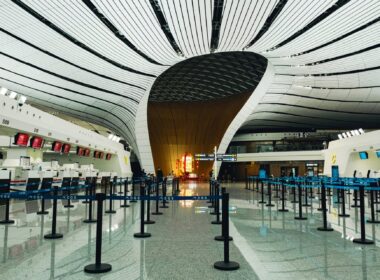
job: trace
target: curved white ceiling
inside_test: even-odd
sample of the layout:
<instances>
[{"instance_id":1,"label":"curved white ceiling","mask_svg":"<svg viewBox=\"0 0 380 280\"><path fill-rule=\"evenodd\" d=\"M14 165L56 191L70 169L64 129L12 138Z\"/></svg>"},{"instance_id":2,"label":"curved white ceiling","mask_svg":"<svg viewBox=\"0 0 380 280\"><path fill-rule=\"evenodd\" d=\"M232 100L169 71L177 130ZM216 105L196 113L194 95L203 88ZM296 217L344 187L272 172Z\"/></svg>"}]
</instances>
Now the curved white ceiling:
<instances>
[{"instance_id":1,"label":"curved white ceiling","mask_svg":"<svg viewBox=\"0 0 380 280\"><path fill-rule=\"evenodd\" d=\"M136 116L141 101L157 77L169 67L184 59L212 52L235 51L250 51L259 53L267 58L274 67L275 75L270 87L241 129L260 130L327 128L378 127L380 116L380 0L321 0L315 1L285 0L182 0L115 0L111 1L95 0L72 1L68 0L43 1L33 0L0 0L0 85L25 95L33 102L59 110L76 117L106 126L124 136L137 152L136 137Z\"/></svg>"}]
</instances>

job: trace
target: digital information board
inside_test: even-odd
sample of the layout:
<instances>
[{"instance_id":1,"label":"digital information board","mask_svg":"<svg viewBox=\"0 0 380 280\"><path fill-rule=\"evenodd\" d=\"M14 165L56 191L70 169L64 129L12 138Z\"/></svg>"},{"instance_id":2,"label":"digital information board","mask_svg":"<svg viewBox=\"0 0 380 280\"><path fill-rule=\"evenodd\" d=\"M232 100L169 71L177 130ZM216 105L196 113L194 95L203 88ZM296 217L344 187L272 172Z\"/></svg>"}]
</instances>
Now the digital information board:
<instances>
[{"instance_id":1,"label":"digital information board","mask_svg":"<svg viewBox=\"0 0 380 280\"><path fill-rule=\"evenodd\" d=\"M229 162L233 162L237 161L237 155L235 154L218 154L216 155L217 161ZM207 154L204 153L200 154L195 154L194 156L195 160L200 161L214 161L215 157L215 155L213 154Z\"/></svg>"}]
</instances>

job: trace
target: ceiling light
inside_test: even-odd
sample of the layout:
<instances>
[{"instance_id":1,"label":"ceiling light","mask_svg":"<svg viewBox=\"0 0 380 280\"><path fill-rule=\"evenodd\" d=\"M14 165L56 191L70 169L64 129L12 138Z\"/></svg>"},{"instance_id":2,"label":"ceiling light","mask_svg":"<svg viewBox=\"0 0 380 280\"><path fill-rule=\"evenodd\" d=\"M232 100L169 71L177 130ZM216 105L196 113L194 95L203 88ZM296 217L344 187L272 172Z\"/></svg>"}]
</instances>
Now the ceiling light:
<instances>
[{"instance_id":1,"label":"ceiling light","mask_svg":"<svg viewBox=\"0 0 380 280\"><path fill-rule=\"evenodd\" d=\"M26 101L27 98L25 96L21 95L18 99L18 101L19 105L23 105Z\"/></svg>"},{"instance_id":2,"label":"ceiling light","mask_svg":"<svg viewBox=\"0 0 380 280\"><path fill-rule=\"evenodd\" d=\"M344 139L343 138L342 134L338 134L338 138L340 139Z\"/></svg>"},{"instance_id":3,"label":"ceiling light","mask_svg":"<svg viewBox=\"0 0 380 280\"><path fill-rule=\"evenodd\" d=\"M5 95L7 93L8 89L4 87L1 87L0 91L0 95Z\"/></svg>"},{"instance_id":4,"label":"ceiling light","mask_svg":"<svg viewBox=\"0 0 380 280\"><path fill-rule=\"evenodd\" d=\"M108 139L113 140L111 139L115 136L113 134L109 134L108 137Z\"/></svg>"},{"instance_id":5,"label":"ceiling light","mask_svg":"<svg viewBox=\"0 0 380 280\"><path fill-rule=\"evenodd\" d=\"M358 129L358 130L360 134L364 134L365 133L363 129L362 128Z\"/></svg>"},{"instance_id":6,"label":"ceiling light","mask_svg":"<svg viewBox=\"0 0 380 280\"><path fill-rule=\"evenodd\" d=\"M11 91L9 95L9 98L15 99L15 98L17 95L17 93L13 91Z\"/></svg>"}]
</instances>

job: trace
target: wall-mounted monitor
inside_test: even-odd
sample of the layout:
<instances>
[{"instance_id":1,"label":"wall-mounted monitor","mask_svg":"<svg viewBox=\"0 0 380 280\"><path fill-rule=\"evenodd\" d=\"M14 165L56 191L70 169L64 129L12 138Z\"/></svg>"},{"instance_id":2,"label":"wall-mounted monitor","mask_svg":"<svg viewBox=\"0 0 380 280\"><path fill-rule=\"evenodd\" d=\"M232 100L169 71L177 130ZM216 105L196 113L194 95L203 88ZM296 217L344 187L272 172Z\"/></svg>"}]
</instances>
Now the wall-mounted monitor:
<instances>
[{"instance_id":1,"label":"wall-mounted monitor","mask_svg":"<svg viewBox=\"0 0 380 280\"><path fill-rule=\"evenodd\" d=\"M378 158L380 158L380 150L377 150L375 151Z\"/></svg>"},{"instance_id":2,"label":"wall-mounted monitor","mask_svg":"<svg viewBox=\"0 0 380 280\"><path fill-rule=\"evenodd\" d=\"M260 169L259 172L259 178L262 179L266 178L267 177L266 172L266 170L264 169Z\"/></svg>"},{"instance_id":3,"label":"wall-mounted monitor","mask_svg":"<svg viewBox=\"0 0 380 280\"><path fill-rule=\"evenodd\" d=\"M90 149L84 149L84 155L85 157L89 157L90 155L90 151L91 153Z\"/></svg>"},{"instance_id":4,"label":"wall-mounted monitor","mask_svg":"<svg viewBox=\"0 0 380 280\"><path fill-rule=\"evenodd\" d=\"M99 158L102 159L104 158L104 152L100 152L99 154Z\"/></svg>"},{"instance_id":5,"label":"wall-mounted monitor","mask_svg":"<svg viewBox=\"0 0 380 280\"><path fill-rule=\"evenodd\" d=\"M106 155L106 160L110 160L112 158L112 154L108 153Z\"/></svg>"},{"instance_id":6,"label":"wall-mounted monitor","mask_svg":"<svg viewBox=\"0 0 380 280\"><path fill-rule=\"evenodd\" d=\"M52 145L52 151L57 152L61 152L63 143L58 141L54 141Z\"/></svg>"},{"instance_id":7,"label":"wall-mounted monitor","mask_svg":"<svg viewBox=\"0 0 380 280\"><path fill-rule=\"evenodd\" d=\"M95 158L99 158L99 156L100 152L98 151L94 151L93 156Z\"/></svg>"},{"instance_id":8,"label":"wall-mounted monitor","mask_svg":"<svg viewBox=\"0 0 380 280\"><path fill-rule=\"evenodd\" d=\"M359 156L361 160L369 159L368 158L368 153L366 152L359 152Z\"/></svg>"},{"instance_id":9,"label":"wall-mounted monitor","mask_svg":"<svg viewBox=\"0 0 380 280\"><path fill-rule=\"evenodd\" d=\"M31 138L30 143L30 147L34 148L35 149L41 149L43 146L44 142L43 138L35 136Z\"/></svg>"},{"instance_id":10,"label":"wall-mounted monitor","mask_svg":"<svg viewBox=\"0 0 380 280\"><path fill-rule=\"evenodd\" d=\"M62 149L62 153L67 154L70 152L71 146L70 144L63 144Z\"/></svg>"},{"instance_id":11,"label":"wall-mounted monitor","mask_svg":"<svg viewBox=\"0 0 380 280\"><path fill-rule=\"evenodd\" d=\"M25 148L28 144L29 139L29 135L24 133L17 133L15 137L14 145L25 146Z\"/></svg>"},{"instance_id":12,"label":"wall-mounted monitor","mask_svg":"<svg viewBox=\"0 0 380 280\"><path fill-rule=\"evenodd\" d=\"M77 147L76 154L79 156L83 156L84 154L84 148L80 147Z\"/></svg>"}]
</instances>

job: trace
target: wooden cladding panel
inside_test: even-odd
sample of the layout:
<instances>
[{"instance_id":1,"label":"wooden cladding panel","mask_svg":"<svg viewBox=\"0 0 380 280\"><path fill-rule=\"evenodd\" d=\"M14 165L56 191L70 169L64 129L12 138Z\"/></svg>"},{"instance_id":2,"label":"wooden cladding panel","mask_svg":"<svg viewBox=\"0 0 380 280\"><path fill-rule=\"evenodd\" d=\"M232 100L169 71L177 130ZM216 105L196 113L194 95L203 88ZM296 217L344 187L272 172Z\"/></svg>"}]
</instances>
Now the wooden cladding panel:
<instances>
[{"instance_id":1,"label":"wooden cladding panel","mask_svg":"<svg viewBox=\"0 0 380 280\"><path fill-rule=\"evenodd\" d=\"M219 146L221 140L226 130L231 122L249 97L250 93L244 93L228 97L214 100L191 102L148 102L148 122L149 134L155 168L160 167L166 176L172 169L178 174L176 168L176 159L180 160L185 153L212 153L214 146ZM200 162L199 166L198 175L204 173L207 177L209 171L212 167L212 162Z\"/></svg>"}]
</instances>

